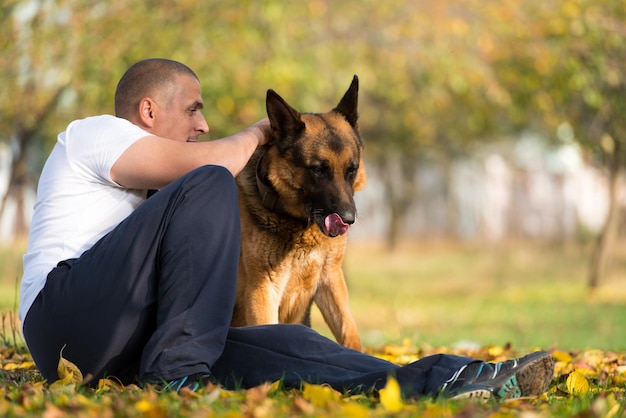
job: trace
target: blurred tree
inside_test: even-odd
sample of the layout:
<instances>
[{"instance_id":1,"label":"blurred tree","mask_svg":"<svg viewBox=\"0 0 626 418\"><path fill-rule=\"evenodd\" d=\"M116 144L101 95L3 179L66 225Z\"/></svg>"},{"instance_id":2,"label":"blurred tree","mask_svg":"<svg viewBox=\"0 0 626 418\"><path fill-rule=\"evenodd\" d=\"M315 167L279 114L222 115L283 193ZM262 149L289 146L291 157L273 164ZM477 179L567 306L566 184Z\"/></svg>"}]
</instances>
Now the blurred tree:
<instances>
[{"instance_id":1,"label":"blurred tree","mask_svg":"<svg viewBox=\"0 0 626 418\"><path fill-rule=\"evenodd\" d=\"M8 2L2 6L2 55L0 79L5 91L0 100L0 111L2 115L0 122L0 141L10 141L13 154L8 189L0 204L0 216L3 212L9 197L15 198L17 218L14 224L15 234L22 235L26 233L26 224L23 218L24 210L24 189L30 182L27 160L28 149L32 146L46 119L57 107L70 80L68 73L61 71L53 65L65 48L56 41L54 27L49 22L61 20L62 16L35 2L27 3Z\"/></svg>"},{"instance_id":2,"label":"blurred tree","mask_svg":"<svg viewBox=\"0 0 626 418\"><path fill-rule=\"evenodd\" d=\"M17 217L13 223L15 236L20 236L28 233L24 216L24 192L36 184L37 178L35 174L41 167L42 159L53 142L54 135L66 124L68 115L85 116L94 109L100 109L112 95L102 87L110 87L112 78L112 68L115 69L122 43L118 42L105 42L103 34L110 29L111 16L107 16L106 6L88 1L33 1L11 2L9 6L3 6L1 35L7 42L1 42L0 81L5 90L0 99L0 141L9 141L13 152L10 172L9 187L0 207L0 218L9 199L14 199L17 207Z\"/></svg>"},{"instance_id":3,"label":"blurred tree","mask_svg":"<svg viewBox=\"0 0 626 418\"><path fill-rule=\"evenodd\" d=\"M197 72L203 82L207 117L212 128L210 137L220 137L264 116L264 92L269 87L277 89L289 100L307 109L317 109L319 98L327 95L337 101L353 75L348 70L345 77L334 76L335 70L316 75L314 62L318 59L332 61L332 36L317 41L307 30L319 16L319 8L315 3L293 2L284 10L281 2L243 0L235 5L225 1L196 2L183 0L177 1L127 2L119 0L96 2L88 0L7 0L0 5L0 84L5 88L0 98L0 141L11 143L12 157L8 192L1 199L0 218L10 198L18 204L17 217L13 223L15 236L27 233L24 205L24 191L34 187L44 159L54 142L55 136L70 120L99 113L113 113L113 94L117 80L130 64L147 57L167 57L185 62ZM296 97L313 97L308 102L292 100ZM334 88L341 77L341 89Z\"/></svg>"},{"instance_id":4,"label":"blurred tree","mask_svg":"<svg viewBox=\"0 0 626 418\"><path fill-rule=\"evenodd\" d=\"M574 130L571 136L607 171L609 198L609 208L605 223L598 237L590 263L589 286L592 289L598 286L617 234L619 219L618 182L626 162L626 48L626 8L622 0L553 0L537 3L522 2L522 7L516 10L513 20L516 24L509 27L506 33L505 42L495 65L499 76L513 96L516 104L512 118L520 125L540 124L543 131L563 134Z\"/></svg>"},{"instance_id":5,"label":"blurred tree","mask_svg":"<svg viewBox=\"0 0 626 418\"><path fill-rule=\"evenodd\" d=\"M623 35L624 11L617 0L552 0L539 4L514 0L494 2L440 0L341 1L317 0L295 2L242 0L235 5L223 0L198 2L189 0L143 2L72 0L5 0L0 7L0 82L6 89L0 100L0 141L10 141L14 152L10 197L20 201L26 183L31 188L56 135L69 120L97 113L111 113L116 81L127 67L141 58L160 56L185 61L201 78L211 139L226 135L264 116L264 92L271 87L301 111L324 111L335 105L355 73L361 80L360 122L368 160L381 174L389 210L388 242L392 247L398 239L409 205L419 197L415 167L421 161L434 162L445 173L453 159L470 151L476 143L505 132L532 127L553 132L560 123L569 121L580 141L608 161L619 155L624 137L615 121L623 95ZM25 231L24 220L17 221L16 230ZM447 212L452 219L456 209L452 207Z\"/></svg>"},{"instance_id":6,"label":"blurred tree","mask_svg":"<svg viewBox=\"0 0 626 418\"><path fill-rule=\"evenodd\" d=\"M366 139L368 158L378 166L385 185L385 199L390 209L390 220L387 242L392 249L396 244L410 204L419 198L415 166L420 161L435 161L445 178L450 178L451 160L467 153L477 142L493 136L495 131L503 129L506 121L501 118L504 109L510 104L507 92L501 88L485 57L494 42L493 25L487 23L487 17L482 14L487 7L484 3L469 1L412 2L394 0L382 3L377 2L375 11L362 13L364 19L375 19L375 25L365 20L362 25L380 29L363 31L363 60L375 77L374 82L367 86L363 115L361 123ZM451 206L452 199L447 190L448 235L454 233L456 208Z\"/></svg>"},{"instance_id":7,"label":"blurred tree","mask_svg":"<svg viewBox=\"0 0 626 418\"><path fill-rule=\"evenodd\" d=\"M18 198L26 184L33 185L38 164L26 164L28 149L48 150L55 135L70 119L100 112L112 112L112 96L117 78L133 61L150 56L163 56L181 60L196 70L202 80L212 138L222 136L263 115L263 92L271 87L302 111L321 111L334 106L355 72L361 79L361 123L369 162L380 168L391 213L388 240L393 247L410 202L416 199L415 164L420 159L449 161L498 124L496 109L506 103L507 98L483 58L496 36L485 29L480 4L474 0L466 3L392 0L385 2L365 0L358 4L320 0L292 2L242 0L234 7L226 1L127 2L117 1L94 3L88 0L7 2L3 31L8 41L0 46L3 50L3 83L11 87L0 106L4 117L0 137L16 144L10 191L6 197ZM18 231L26 230L22 219L16 223Z\"/></svg>"},{"instance_id":8,"label":"blurred tree","mask_svg":"<svg viewBox=\"0 0 626 418\"><path fill-rule=\"evenodd\" d=\"M195 2L181 1L174 7L171 2L135 2L131 4L122 1L96 2L85 0L30 1L5 1L0 8L0 83L5 91L0 97L0 141L10 143L12 154L8 191L1 199L0 212L1 219L8 200L13 199L17 206L17 217L13 223L15 236L27 234L27 223L24 217L24 192L34 187L45 156L53 145L55 136L70 120L98 113L113 113L113 95L116 82L128 66L139 59L155 56L165 56L187 62L194 49L204 45L197 42L198 29L210 14L214 3L207 4L205 9L197 10ZM216 7L226 10L230 7L224 2L214 2ZM216 29L226 33L226 22Z\"/></svg>"}]
</instances>

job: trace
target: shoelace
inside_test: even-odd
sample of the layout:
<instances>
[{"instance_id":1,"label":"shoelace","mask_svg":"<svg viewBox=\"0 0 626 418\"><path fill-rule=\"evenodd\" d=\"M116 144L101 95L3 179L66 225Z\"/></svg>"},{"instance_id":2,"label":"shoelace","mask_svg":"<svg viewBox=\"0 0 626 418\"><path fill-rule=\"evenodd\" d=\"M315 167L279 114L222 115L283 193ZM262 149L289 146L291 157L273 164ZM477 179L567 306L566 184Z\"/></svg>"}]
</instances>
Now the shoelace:
<instances>
[{"instance_id":1,"label":"shoelace","mask_svg":"<svg viewBox=\"0 0 626 418\"><path fill-rule=\"evenodd\" d=\"M514 359L507 362L490 363L482 362L478 367L472 380L468 376L463 378L463 383L473 383L477 381L492 380L496 378L504 365L510 361L511 367L507 367L507 370L511 370L518 366L518 359ZM468 369L469 364L463 366L454 373L442 386L440 390L444 390L458 381L462 373ZM481 378L481 374L485 371L485 367L490 368L490 376L485 378ZM517 386L516 381L511 383L513 386Z\"/></svg>"},{"instance_id":2,"label":"shoelace","mask_svg":"<svg viewBox=\"0 0 626 418\"><path fill-rule=\"evenodd\" d=\"M441 386L440 391L445 391L448 386L454 384L457 380L462 372L467 368L466 364L459 369Z\"/></svg>"}]
</instances>

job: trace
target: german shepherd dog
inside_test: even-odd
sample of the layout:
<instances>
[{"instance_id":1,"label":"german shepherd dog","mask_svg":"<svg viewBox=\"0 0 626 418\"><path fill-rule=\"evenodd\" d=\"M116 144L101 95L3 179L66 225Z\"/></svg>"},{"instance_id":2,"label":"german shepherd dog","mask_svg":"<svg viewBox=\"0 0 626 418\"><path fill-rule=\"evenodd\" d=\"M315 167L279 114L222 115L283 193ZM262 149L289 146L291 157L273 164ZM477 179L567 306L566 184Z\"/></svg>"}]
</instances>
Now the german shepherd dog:
<instances>
[{"instance_id":1,"label":"german shepherd dog","mask_svg":"<svg viewBox=\"0 0 626 418\"><path fill-rule=\"evenodd\" d=\"M273 137L269 145L256 151L244 169L237 177L242 235L241 249L234 315L232 321L233 326L281 323L308 323L311 304L315 302L339 344L361 351L361 343L351 311L342 265L349 226L355 222L356 214L354 192L364 187L366 178L362 155L363 146L357 122L358 78L354 76L351 85L337 106L328 113L301 113L295 110L273 90L267 91L266 106Z\"/></svg>"}]
</instances>

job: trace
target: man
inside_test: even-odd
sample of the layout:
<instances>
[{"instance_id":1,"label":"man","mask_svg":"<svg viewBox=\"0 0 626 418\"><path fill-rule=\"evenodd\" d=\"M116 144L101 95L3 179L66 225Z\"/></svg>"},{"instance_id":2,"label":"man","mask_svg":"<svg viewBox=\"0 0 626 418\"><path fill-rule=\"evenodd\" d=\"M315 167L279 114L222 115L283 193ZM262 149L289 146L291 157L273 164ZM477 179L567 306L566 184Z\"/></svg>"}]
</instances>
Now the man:
<instances>
[{"instance_id":1,"label":"man","mask_svg":"<svg viewBox=\"0 0 626 418\"><path fill-rule=\"evenodd\" d=\"M89 385L106 375L126 383L155 384L165 389L196 388L213 381L228 387L248 387L281 378L286 386L299 386L302 382L327 383L340 390L361 391L383 387L389 374L397 377L405 396L431 395L496 397L501 398L536 395L546 390L554 374L552 356L540 351L518 360L493 364L455 356L437 355L403 367L340 346L306 327L295 325L271 325L243 328L229 328L234 301L240 234L235 177L257 147L266 145L272 136L268 120L262 120L234 135L214 141L197 142L198 137L210 130L204 117L200 82L192 70L180 63L160 58L137 62L120 78L115 95L115 116L103 115L74 121L61 133L41 175L24 267L19 308L25 339L37 366L48 381L57 380L56 369L60 353L79 367ZM159 191L147 199L149 189Z\"/></svg>"}]
</instances>

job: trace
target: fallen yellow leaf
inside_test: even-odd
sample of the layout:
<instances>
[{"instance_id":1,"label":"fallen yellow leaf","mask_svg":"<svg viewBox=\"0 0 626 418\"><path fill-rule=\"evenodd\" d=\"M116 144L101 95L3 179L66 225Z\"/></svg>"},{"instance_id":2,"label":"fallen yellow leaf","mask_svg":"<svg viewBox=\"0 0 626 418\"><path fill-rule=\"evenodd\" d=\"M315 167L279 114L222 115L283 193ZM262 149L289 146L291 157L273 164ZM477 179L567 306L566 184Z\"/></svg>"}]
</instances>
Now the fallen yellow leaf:
<instances>
[{"instance_id":1,"label":"fallen yellow leaf","mask_svg":"<svg viewBox=\"0 0 626 418\"><path fill-rule=\"evenodd\" d=\"M304 384L303 397L317 407L322 407L326 406L330 402L337 402L340 398L340 393L328 386L322 385Z\"/></svg>"},{"instance_id":2,"label":"fallen yellow leaf","mask_svg":"<svg viewBox=\"0 0 626 418\"><path fill-rule=\"evenodd\" d=\"M575 396L583 396L587 394L590 390L590 386L588 381L586 377L581 373L577 371L573 371L568 377L566 382L567 392Z\"/></svg>"},{"instance_id":3,"label":"fallen yellow leaf","mask_svg":"<svg viewBox=\"0 0 626 418\"><path fill-rule=\"evenodd\" d=\"M588 378L592 378L593 379L598 377L599 375L599 371L585 364L575 364L574 366L574 370L580 373L586 377Z\"/></svg>"},{"instance_id":4,"label":"fallen yellow leaf","mask_svg":"<svg viewBox=\"0 0 626 418\"><path fill-rule=\"evenodd\" d=\"M361 418L370 415L370 410L365 406L361 404L354 402L349 402L341 405L341 416L345 418Z\"/></svg>"},{"instance_id":5,"label":"fallen yellow leaf","mask_svg":"<svg viewBox=\"0 0 626 418\"><path fill-rule=\"evenodd\" d=\"M621 387L626 386L626 377L617 375L610 377L610 380L614 386L618 386Z\"/></svg>"},{"instance_id":6,"label":"fallen yellow leaf","mask_svg":"<svg viewBox=\"0 0 626 418\"><path fill-rule=\"evenodd\" d=\"M83 380L82 374L78 367L74 364L61 356L58 363L57 372L60 379L67 384L71 384L72 383L77 384L81 384Z\"/></svg>"},{"instance_id":7,"label":"fallen yellow leaf","mask_svg":"<svg viewBox=\"0 0 626 418\"><path fill-rule=\"evenodd\" d=\"M605 418L611 418L617 415L620 411L621 407L621 403L616 398L615 393L612 393L607 396L606 400L607 404L607 411L604 415Z\"/></svg>"},{"instance_id":8,"label":"fallen yellow leaf","mask_svg":"<svg viewBox=\"0 0 626 418\"><path fill-rule=\"evenodd\" d=\"M67 389L82 384L83 380L82 374L78 367L67 359L63 358L62 353L65 346L61 349L59 361L57 368L57 372L59 379L51 384L49 388L56 390L63 388Z\"/></svg>"},{"instance_id":9,"label":"fallen yellow leaf","mask_svg":"<svg viewBox=\"0 0 626 418\"><path fill-rule=\"evenodd\" d=\"M67 379L61 379L57 380L51 384L49 385L49 389L54 392L71 392L75 391L75 389L76 385L72 383L69 383L69 379L65 378ZM59 401L58 397L57 399L57 403Z\"/></svg>"},{"instance_id":10,"label":"fallen yellow leaf","mask_svg":"<svg viewBox=\"0 0 626 418\"><path fill-rule=\"evenodd\" d=\"M392 344L386 344L384 347L384 354L390 356L395 357L399 357L407 355L413 355L417 354L417 349L412 344L411 339L405 338L402 345Z\"/></svg>"},{"instance_id":11,"label":"fallen yellow leaf","mask_svg":"<svg viewBox=\"0 0 626 418\"><path fill-rule=\"evenodd\" d=\"M393 412L398 412L403 409L403 404L401 394L400 387L397 381L393 376L389 376L386 384L384 388L379 390L381 404L386 411Z\"/></svg>"},{"instance_id":12,"label":"fallen yellow leaf","mask_svg":"<svg viewBox=\"0 0 626 418\"><path fill-rule=\"evenodd\" d=\"M281 390L282 386L282 382L279 380L272 382L270 387L269 390L270 393L275 393Z\"/></svg>"},{"instance_id":13,"label":"fallen yellow leaf","mask_svg":"<svg viewBox=\"0 0 626 418\"><path fill-rule=\"evenodd\" d=\"M34 362L30 361L27 361L19 363L11 362L1 366L2 369L7 371L18 370L25 370L30 369L35 367L35 366Z\"/></svg>"},{"instance_id":14,"label":"fallen yellow leaf","mask_svg":"<svg viewBox=\"0 0 626 418\"><path fill-rule=\"evenodd\" d=\"M381 353L374 353L373 356L380 359L390 362L395 362L396 357L392 355Z\"/></svg>"},{"instance_id":15,"label":"fallen yellow leaf","mask_svg":"<svg viewBox=\"0 0 626 418\"><path fill-rule=\"evenodd\" d=\"M504 348L500 346L491 346L488 348L488 352L491 357L497 357L502 356L504 352Z\"/></svg>"},{"instance_id":16,"label":"fallen yellow leaf","mask_svg":"<svg viewBox=\"0 0 626 418\"><path fill-rule=\"evenodd\" d=\"M567 363L556 361L554 371L556 376L563 376L568 375L575 369L573 363Z\"/></svg>"},{"instance_id":17,"label":"fallen yellow leaf","mask_svg":"<svg viewBox=\"0 0 626 418\"><path fill-rule=\"evenodd\" d=\"M571 363L573 360L572 356L567 352L559 350L555 350L552 354L556 361L559 362L567 363Z\"/></svg>"},{"instance_id":18,"label":"fallen yellow leaf","mask_svg":"<svg viewBox=\"0 0 626 418\"><path fill-rule=\"evenodd\" d=\"M139 400L139 401L135 403L135 408L140 412L144 414L147 414L152 411L155 407L152 403L147 400Z\"/></svg>"},{"instance_id":19,"label":"fallen yellow leaf","mask_svg":"<svg viewBox=\"0 0 626 418\"><path fill-rule=\"evenodd\" d=\"M98 392L113 390L118 392L123 390L125 388L124 387L120 382L110 379L103 378L98 380L97 389Z\"/></svg>"}]
</instances>

